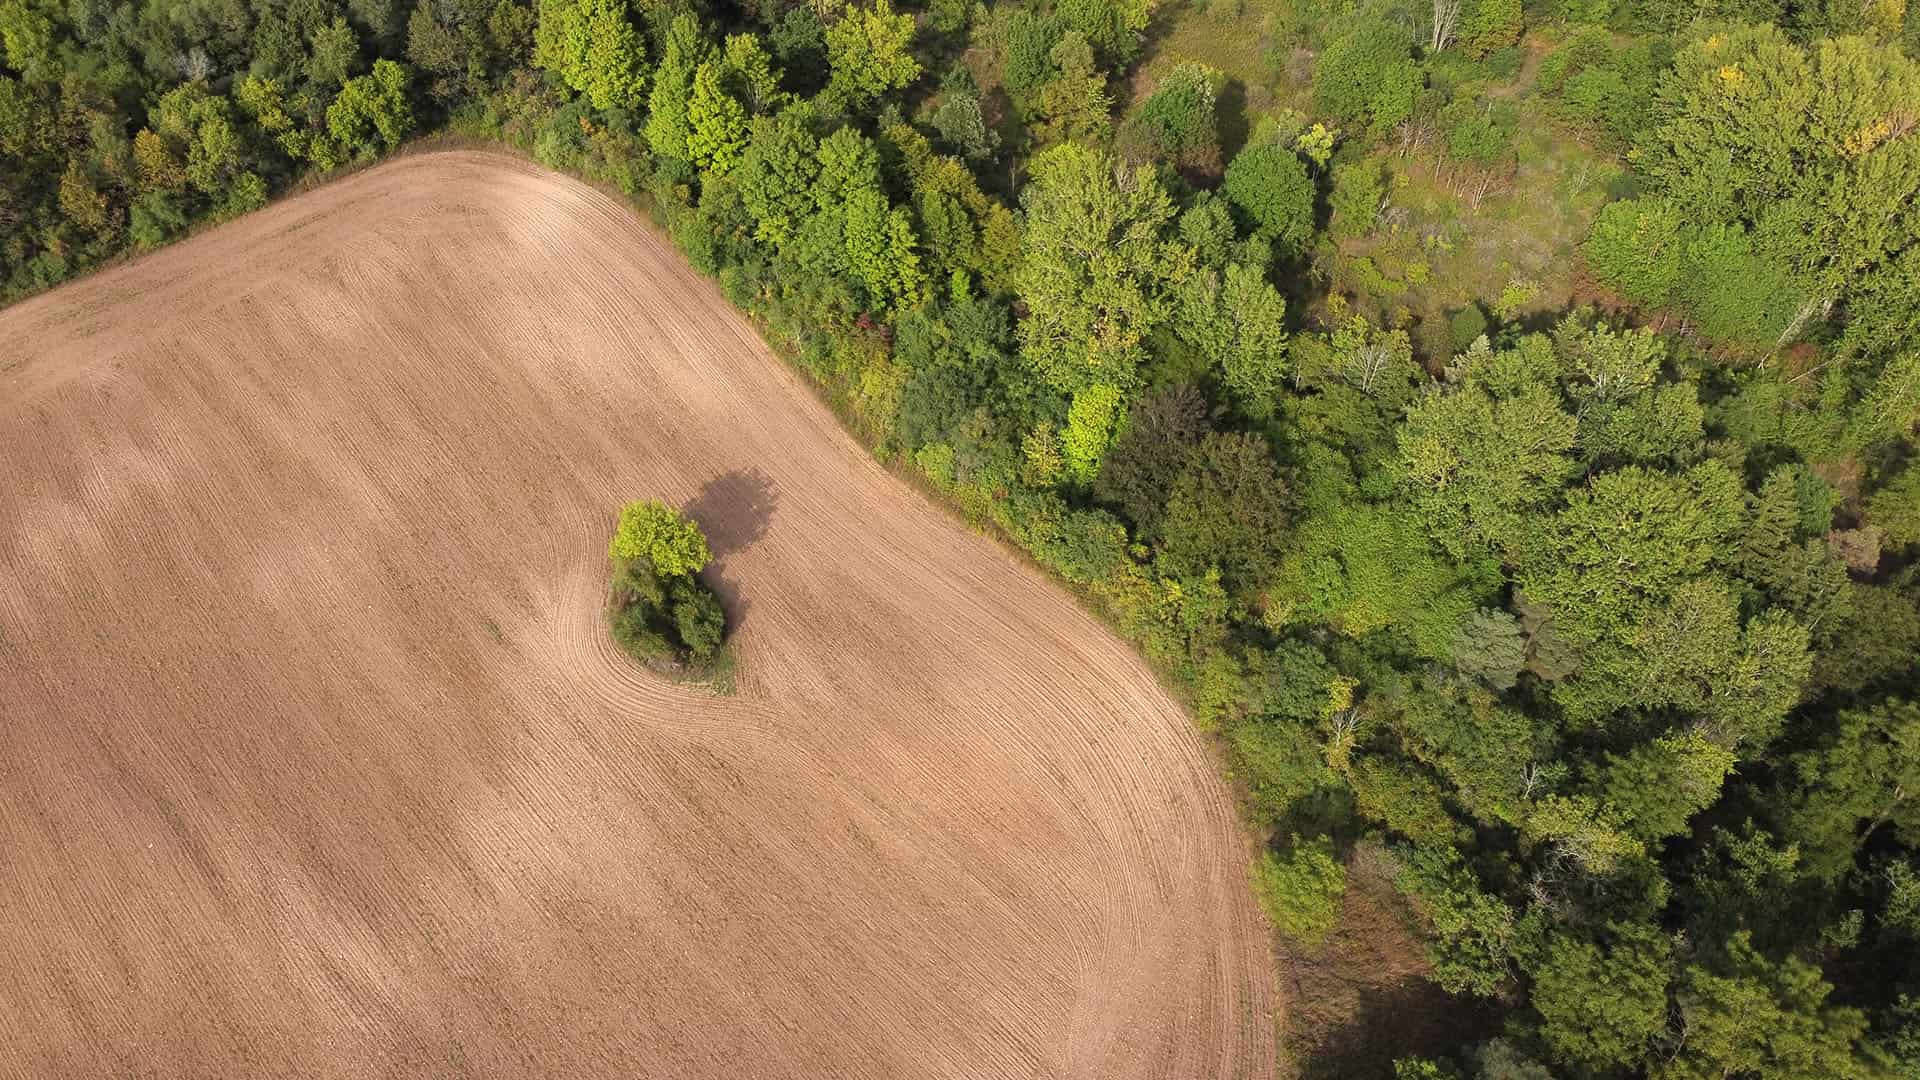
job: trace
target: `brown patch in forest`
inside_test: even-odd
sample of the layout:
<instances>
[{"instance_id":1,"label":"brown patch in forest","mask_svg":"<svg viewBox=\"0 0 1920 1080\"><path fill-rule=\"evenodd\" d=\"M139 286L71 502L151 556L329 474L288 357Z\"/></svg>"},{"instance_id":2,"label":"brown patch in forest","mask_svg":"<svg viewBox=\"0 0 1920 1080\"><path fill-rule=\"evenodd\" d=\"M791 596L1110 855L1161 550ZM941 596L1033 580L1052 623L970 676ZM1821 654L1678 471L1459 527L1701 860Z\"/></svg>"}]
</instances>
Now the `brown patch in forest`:
<instances>
[{"instance_id":1,"label":"brown patch in forest","mask_svg":"<svg viewBox=\"0 0 1920 1080\"><path fill-rule=\"evenodd\" d=\"M1321 946L1307 948L1282 940L1281 991L1287 1003L1284 1074L1306 1080L1360 1080L1391 1076L1395 1058L1449 1052L1468 1042L1491 1034L1498 1015L1474 1002L1453 998L1427 979L1430 968L1410 907L1394 886L1391 858L1372 842L1362 842L1347 862L1348 884L1338 924Z\"/></svg>"}]
</instances>

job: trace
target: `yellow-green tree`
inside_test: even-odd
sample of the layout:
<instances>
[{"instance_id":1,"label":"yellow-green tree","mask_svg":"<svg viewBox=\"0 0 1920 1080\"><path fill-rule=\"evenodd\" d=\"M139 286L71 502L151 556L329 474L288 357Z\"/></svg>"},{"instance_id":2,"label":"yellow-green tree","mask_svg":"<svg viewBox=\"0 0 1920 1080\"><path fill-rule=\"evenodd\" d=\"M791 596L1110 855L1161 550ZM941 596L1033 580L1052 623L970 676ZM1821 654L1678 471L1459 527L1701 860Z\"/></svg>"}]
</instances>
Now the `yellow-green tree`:
<instances>
[{"instance_id":1,"label":"yellow-green tree","mask_svg":"<svg viewBox=\"0 0 1920 1080\"><path fill-rule=\"evenodd\" d=\"M886 92L907 86L920 76L921 68L910 52L915 26L911 15L894 13L889 0L876 0L871 7L853 7L825 31L831 71L829 89L850 105L859 108Z\"/></svg>"},{"instance_id":2,"label":"yellow-green tree","mask_svg":"<svg viewBox=\"0 0 1920 1080\"><path fill-rule=\"evenodd\" d=\"M327 111L328 130L334 141L360 156L367 157L396 147L413 128L413 116L407 95L409 72L404 65L384 59L375 62L370 73L348 81Z\"/></svg>"},{"instance_id":3,"label":"yellow-green tree","mask_svg":"<svg viewBox=\"0 0 1920 1080\"><path fill-rule=\"evenodd\" d=\"M720 64L709 61L698 66L694 76L687 108L689 159L702 169L721 176L728 174L739 162L746 147L747 121L745 108L723 88Z\"/></svg>"},{"instance_id":4,"label":"yellow-green tree","mask_svg":"<svg viewBox=\"0 0 1920 1080\"><path fill-rule=\"evenodd\" d=\"M609 557L647 560L654 572L664 577L684 577L693 575L705 567L712 557L708 543L697 523L659 500L644 500L629 503L622 509L615 534L609 544Z\"/></svg>"},{"instance_id":5,"label":"yellow-green tree","mask_svg":"<svg viewBox=\"0 0 1920 1080\"><path fill-rule=\"evenodd\" d=\"M623 0L540 0L535 37L534 64L557 72L570 87L586 95L595 108L638 109L643 102L647 76L644 42L628 18Z\"/></svg>"}]
</instances>

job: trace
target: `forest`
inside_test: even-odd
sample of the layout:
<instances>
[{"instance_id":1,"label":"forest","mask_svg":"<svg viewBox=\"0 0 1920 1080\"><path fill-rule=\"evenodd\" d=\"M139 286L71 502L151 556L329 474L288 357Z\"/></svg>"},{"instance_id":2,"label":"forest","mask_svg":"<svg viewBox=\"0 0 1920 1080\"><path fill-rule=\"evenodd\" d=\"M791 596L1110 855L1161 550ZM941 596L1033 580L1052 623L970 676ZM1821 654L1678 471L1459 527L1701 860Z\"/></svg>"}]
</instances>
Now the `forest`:
<instances>
[{"instance_id":1,"label":"forest","mask_svg":"<svg viewBox=\"0 0 1920 1080\"><path fill-rule=\"evenodd\" d=\"M1309 954L1339 923L1355 853L1365 851L1418 925L1427 976L1461 1011L1453 1043L1396 1053L1401 1078L1920 1078L1920 230L1920 17L1898 0L939 0L901 9L879 0L0 0L0 300L22 297L438 131L504 143L635 197L885 459L1052 571L1150 658L1214 737L1265 850L1249 876L1292 955Z\"/></svg>"}]
</instances>

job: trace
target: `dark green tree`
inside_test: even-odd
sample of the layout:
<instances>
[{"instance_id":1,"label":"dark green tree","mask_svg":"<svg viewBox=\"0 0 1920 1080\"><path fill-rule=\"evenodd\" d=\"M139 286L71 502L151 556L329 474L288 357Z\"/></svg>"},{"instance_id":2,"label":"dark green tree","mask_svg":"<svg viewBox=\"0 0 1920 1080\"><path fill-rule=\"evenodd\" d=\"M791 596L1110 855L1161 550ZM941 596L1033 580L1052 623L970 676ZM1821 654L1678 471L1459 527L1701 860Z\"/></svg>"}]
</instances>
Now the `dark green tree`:
<instances>
[{"instance_id":1,"label":"dark green tree","mask_svg":"<svg viewBox=\"0 0 1920 1080\"><path fill-rule=\"evenodd\" d=\"M1262 234L1272 239L1284 255L1294 256L1303 252L1311 240L1314 226L1315 188L1304 164L1290 148L1271 141L1251 144L1236 155L1226 170L1224 189L1235 205L1251 218Z\"/></svg>"}]
</instances>

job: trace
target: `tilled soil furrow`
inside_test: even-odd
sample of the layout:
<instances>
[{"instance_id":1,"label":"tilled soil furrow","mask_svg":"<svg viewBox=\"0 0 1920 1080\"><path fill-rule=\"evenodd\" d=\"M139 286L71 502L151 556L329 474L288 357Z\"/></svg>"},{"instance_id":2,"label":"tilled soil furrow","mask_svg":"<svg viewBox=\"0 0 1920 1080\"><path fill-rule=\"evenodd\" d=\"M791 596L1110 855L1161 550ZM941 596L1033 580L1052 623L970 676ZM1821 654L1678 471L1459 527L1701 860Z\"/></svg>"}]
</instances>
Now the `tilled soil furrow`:
<instances>
[{"instance_id":1,"label":"tilled soil furrow","mask_svg":"<svg viewBox=\"0 0 1920 1080\"><path fill-rule=\"evenodd\" d=\"M722 297L629 209L589 188L508 158L464 151L399 159L0 313L12 363L0 375L0 842L0 1076L1261 1077L1274 1071L1275 999L1265 930L1244 880L1249 853L1209 750L1138 658L1065 594L932 505L870 457ZM741 671L733 697L669 683L629 662L604 630L605 542L620 502L651 495L692 507L714 538Z\"/></svg>"}]
</instances>

